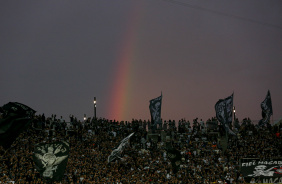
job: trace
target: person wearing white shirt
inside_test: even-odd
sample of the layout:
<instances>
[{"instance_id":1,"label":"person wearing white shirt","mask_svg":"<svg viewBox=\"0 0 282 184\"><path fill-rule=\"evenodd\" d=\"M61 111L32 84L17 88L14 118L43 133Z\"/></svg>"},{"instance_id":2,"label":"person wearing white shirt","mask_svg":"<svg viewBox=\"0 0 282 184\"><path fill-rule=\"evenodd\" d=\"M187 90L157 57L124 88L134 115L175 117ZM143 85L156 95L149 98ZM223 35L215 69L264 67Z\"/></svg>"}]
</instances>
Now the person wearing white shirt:
<instances>
[{"instance_id":1,"label":"person wearing white shirt","mask_svg":"<svg viewBox=\"0 0 282 184\"><path fill-rule=\"evenodd\" d=\"M171 175L168 173L167 173L166 177L169 181L171 179Z\"/></svg>"},{"instance_id":2,"label":"person wearing white shirt","mask_svg":"<svg viewBox=\"0 0 282 184\"><path fill-rule=\"evenodd\" d=\"M167 159L167 153L165 152L163 152L164 161L168 160Z\"/></svg>"},{"instance_id":3,"label":"person wearing white shirt","mask_svg":"<svg viewBox=\"0 0 282 184\"><path fill-rule=\"evenodd\" d=\"M232 177L231 176L229 182L230 180L230 184L233 184L233 181L236 180Z\"/></svg>"},{"instance_id":4,"label":"person wearing white shirt","mask_svg":"<svg viewBox=\"0 0 282 184\"><path fill-rule=\"evenodd\" d=\"M148 142L145 144L147 145L147 149L149 149L151 145L151 144L152 143Z\"/></svg>"},{"instance_id":5,"label":"person wearing white shirt","mask_svg":"<svg viewBox=\"0 0 282 184\"><path fill-rule=\"evenodd\" d=\"M256 183L254 178L252 178L250 182L251 183Z\"/></svg>"}]
</instances>

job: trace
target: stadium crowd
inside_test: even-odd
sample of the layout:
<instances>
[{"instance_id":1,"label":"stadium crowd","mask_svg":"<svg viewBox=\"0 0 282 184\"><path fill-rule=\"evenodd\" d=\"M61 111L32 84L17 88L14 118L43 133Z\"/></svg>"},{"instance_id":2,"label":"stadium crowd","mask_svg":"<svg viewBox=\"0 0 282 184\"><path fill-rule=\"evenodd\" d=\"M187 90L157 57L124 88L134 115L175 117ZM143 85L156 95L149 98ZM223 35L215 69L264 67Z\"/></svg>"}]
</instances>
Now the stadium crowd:
<instances>
[{"instance_id":1,"label":"stadium crowd","mask_svg":"<svg viewBox=\"0 0 282 184\"><path fill-rule=\"evenodd\" d=\"M65 122L62 118L58 118L54 115L46 119L44 114L36 116L31 126L17 138L9 149L0 148L0 183L35 184L48 183L41 177L39 172L35 168L32 156L35 144L43 142L48 143L64 140L70 143L70 149L68 161L62 181L54 183L80 184L103 183L110 184L145 183L168 183L174 184L178 183L201 184L219 183L223 184L228 183L246 183L239 167L240 159L247 157L266 158L278 158L282 156L281 133L282 128L281 125L271 126L260 128L256 126L248 119L244 119L243 123L236 127L237 137L229 136L226 149L221 143L226 137L223 129L219 125L212 131L201 119L200 123L196 118L193 123L183 120L176 123L175 121L165 121L153 130L150 121L133 120L130 122L118 122L105 119L89 119L82 122L70 115L70 122ZM130 145L124 152L122 159L109 163L107 160L112 151L124 137L128 136L131 132L136 132L130 140ZM174 147L181 152L182 159L179 171L174 174L171 163L165 150L169 146ZM157 136L157 140L150 136L153 131ZM216 121L214 117L210 121Z\"/></svg>"}]
</instances>

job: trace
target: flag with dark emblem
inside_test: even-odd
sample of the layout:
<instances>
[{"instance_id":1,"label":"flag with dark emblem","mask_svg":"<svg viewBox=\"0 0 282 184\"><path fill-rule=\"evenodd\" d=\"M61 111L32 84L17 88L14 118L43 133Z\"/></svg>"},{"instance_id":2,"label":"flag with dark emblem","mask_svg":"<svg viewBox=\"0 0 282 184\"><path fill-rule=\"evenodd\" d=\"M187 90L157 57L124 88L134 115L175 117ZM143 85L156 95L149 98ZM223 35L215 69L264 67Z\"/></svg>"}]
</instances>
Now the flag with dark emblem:
<instances>
[{"instance_id":1,"label":"flag with dark emblem","mask_svg":"<svg viewBox=\"0 0 282 184\"><path fill-rule=\"evenodd\" d=\"M47 181L60 181L64 175L64 171L66 167L68 159L69 153L69 143L68 143L64 141L59 141L61 142L49 143L41 143L36 145L34 151L33 158L35 165L36 169L40 172L41 176Z\"/></svg>"},{"instance_id":2,"label":"flag with dark emblem","mask_svg":"<svg viewBox=\"0 0 282 184\"><path fill-rule=\"evenodd\" d=\"M180 151L179 151L174 148L171 148L166 150L167 151L167 155L172 165L173 172L176 173L177 173L180 167L181 159L182 157Z\"/></svg>"},{"instance_id":3,"label":"flag with dark emblem","mask_svg":"<svg viewBox=\"0 0 282 184\"><path fill-rule=\"evenodd\" d=\"M149 107L151 116L151 120L152 126L156 126L157 124L161 122L161 113L162 97L162 93L161 96L158 97L151 100L150 101Z\"/></svg>"},{"instance_id":4,"label":"flag with dark emblem","mask_svg":"<svg viewBox=\"0 0 282 184\"><path fill-rule=\"evenodd\" d=\"M36 111L29 107L23 104L16 102L9 102L1 107L2 119L0 119L0 146L1 144L4 148L8 148L10 147L21 132L25 131L32 121L34 115Z\"/></svg>"},{"instance_id":5,"label":"flag with dark emblem","mask_svg":"<svg viewBox=\"0 0 282 184\"><path fill-rule=\"evenodd\" d=\"M269 89L268 92L264 100L261 104L262 114L262 118L259 123L259 126L263 126L268 123L270 122L270 117L273 113L272 108L272 104L271 97Z\"/></svg>"},{"instance_id":6,"label":"flag with dark emblem","mask_svg":"<svg viewBox=\"0 0 282 184\"><path fill-rule=\"evenodd\" d=\"M232 122L232 118L233 102L233 93L232 95L224 99L220 99L215 105L216 116L218 120L224 127L224 128L228 134L235 135L236 135L229 127L229 126Z\"/></svg>"},{"instance_id":7,"label":"flag with dark emblem","mask_svg":"<svg viewBox=\"0 0 282 184\"><path fill-rule=\"evenodd\" d=\"M131 133L131 134L124 138L117 147L117 148L114 149L108 157L108 163L110 163L111 162L122 158L122 154L127 145L129 145L129 141L131 136L133 136L134 133Z\"/></svg>"}]
</instances>

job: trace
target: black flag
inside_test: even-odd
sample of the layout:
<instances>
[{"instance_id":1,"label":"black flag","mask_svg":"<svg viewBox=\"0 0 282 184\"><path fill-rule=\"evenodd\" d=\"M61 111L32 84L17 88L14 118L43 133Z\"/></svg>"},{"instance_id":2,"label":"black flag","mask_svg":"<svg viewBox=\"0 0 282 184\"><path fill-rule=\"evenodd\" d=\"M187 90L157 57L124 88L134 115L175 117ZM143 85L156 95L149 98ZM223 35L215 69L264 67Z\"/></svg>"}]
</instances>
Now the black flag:
<instances>
[{"instance_id":1,"label":"black flag","mask_svg":"<svg viewBox=\"0 0 282 184\"><path fill-rule=\"evenodd\" d=\"M261 104L262 114L262 120L260 120L259 125L259 126L263 126L269 122L270 121L270 117L273 113L272 108L272 103L269 89L268 92L264 100Z\"/></svg>"},{"instance_id":2,"label":"black flag","mask_svg":"<svg viewBox=\"0 0 282 184\"><path fill-rule=\"evenodd\" d=\"M130 137L135 133L132 133L129 135L121 141L118 147L112 151L110 155L108 157L108 163L109 163L118 159L121 159L122 158L122 154L127 145L129 145L129 143Z\"/></svg>"},{"instance_id":3,"label":"black flag","mask_svg":"<svg viewBox=\"0 0 282 184\"><path fill-rule=\"evenodd\" d=\"M153 126L157 126L155 125L161 122L161 113L162 97L162 93L161 96L158 97L154 99L150 100L150 104L149 106L151 117L151 122Z\"/></svg>"},{"instance_id":4,"label":"black flag","mask_svg":"<svg viewBox=\"0 0 282 184\"><path fill-rule=\"evenodd\" d=\"M171 162L174 174L175 173L177 173L180 167L181 159L182 157L180 151L179 151L174 148L169 148L171 149L167 149L167 153L168 157Z\"/></svg>"},{"instance_id":5,"label":"black flag","mask_svg":"<svg viewBox=\"0 0 282 184\"><path fill-rule=\"evenodd\" d=\"M228 134L236 135L229 127L229 126L232 122L232 118L233 100L233 93L232 95L224 99L220 99L215 105L216 116L219 122L223 125L225 129Z\"/></svg>"},{"instance_id":6,"label":"black flag","mask_svg":"<svg viewBox=\"0 0 282 184\"><path fill-rule=\"evenodd\" d=\"M18 102L10 102L6 104L2 107L2 108L4 115L4 116L9 114L10 113L14 113L18 115L20 115L24 117L33 117L33 115L34 115L36 111L26 105L22 104Z\"/></svg>"},{"instance_id":7,"label":"black flag","mask_svg":"<svg viewBox=\"0 0 282 184\"><path fill-rule=\"evenodd\" d=\"M0 145L1 145L5 148L9 148L17 137L18 137L20 133L24 131L32 121L33 115L34 115L36 111L35 111L31 108L23 104L16 102L10 102L1 107L1 111L3 115L2 119L0 119Z\"/></svg>"},{"instance_id":8,"label":"black flag","mask_svg":"<svg viewBox=\"0 0 282 184\"><path fill-rule=\"evenodd\" d=\"M48 181L60 181L64 175L64 171L66 167L68 159L69 153L69 143L68 143L64 141L59 141L61 142L52 143L46 144L48 143L41 143L36 145L34 151L33 158L35 165L36 169L40 172L41 176L47 180Z\"/></svg>"}]
</instances>

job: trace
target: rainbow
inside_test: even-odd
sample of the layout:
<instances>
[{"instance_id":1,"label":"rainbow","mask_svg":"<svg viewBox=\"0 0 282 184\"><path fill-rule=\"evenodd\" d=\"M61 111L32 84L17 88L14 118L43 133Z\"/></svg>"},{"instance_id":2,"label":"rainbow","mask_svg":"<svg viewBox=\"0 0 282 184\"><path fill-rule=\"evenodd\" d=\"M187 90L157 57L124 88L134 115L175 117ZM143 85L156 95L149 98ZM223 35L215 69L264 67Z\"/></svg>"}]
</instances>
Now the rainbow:
<instances>
[{"instance_id":1,"label":"rainbow","mask_svg":"<svg viewBox=\"0 0 282 184\"><path fill-rule=\"evenodd\" d=\"M111 120L115 120L119 121L126 120L130 120L132 119L125 119L131 117L127 117L130 112L130 107L129 109L130 101L131 89L130 87L132 82L131 80L133 77L133 73L131 73L133 66L134 58L137 51L137 47L138 29L140 25L141 17L141 13L144 6L141 0L140 3L135 3L129 14L129 19L127 24L128 26L125 31L125 33L122 38L122 43L117 55L115 71L113 76L114 82L113 86L111 88L110 106L107 117Z\"/></svg>"}]
</instances>

